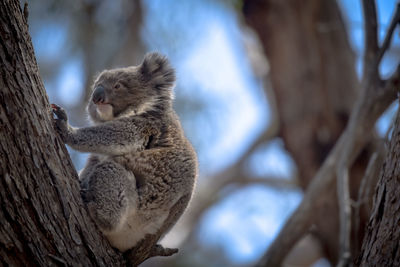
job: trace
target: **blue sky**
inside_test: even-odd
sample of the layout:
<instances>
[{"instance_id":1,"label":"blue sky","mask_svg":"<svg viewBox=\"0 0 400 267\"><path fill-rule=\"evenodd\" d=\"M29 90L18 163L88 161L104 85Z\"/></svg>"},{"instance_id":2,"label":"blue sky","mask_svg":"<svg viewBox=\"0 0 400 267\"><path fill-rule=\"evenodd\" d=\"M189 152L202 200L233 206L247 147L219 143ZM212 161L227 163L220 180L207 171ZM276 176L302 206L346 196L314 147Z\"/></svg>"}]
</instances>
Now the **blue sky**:
<instances>
[{"instance_id":1,"label":"blue sky","mask_svg":"<svg viewBox=\"0 0 400 267\"><path fill-rule=\"evenodd\" d=\"M234 163L246 148L269 123L270 111L260 83L253 75L243 47L239 24L234 12L226 6L215 1L171 1L151 0L145 2L150 16L145 20L142 35L150 50L158 50L168 55L177 70L178 83L176 95L189 95L204 103L204 109L191 120L182 122L189 136L198 146L201 170L202 174L211 174ZM220 246L228 258L237 263L249 263L258 259L277 234L286 219L301 201L302 192L290 190L281 191L261 186L250 186L230 195L207 212L203 219L198 234L200 242L206 246ZM81 57L67 58L57 73L56 81L44 81L51 101L63 99L66 107L81 97L84 73ZM257 151L250 161L251 170L258 176L272 175L279 177L290 178L295 172L295 167L289 155L284 151L282 142L277 139ZM33 32L33 42L39 62L62 56L68 41L68 26L58 21L48 21ZM360 59L363 49L363 21L360 0L343 0L339 2L347 22L349 37L353 48ZM388 24L395 4L394 0L379 0L378 5L378 16L380 24L380 39ZM390 54L384 58L380 73L386 76L392 72L399 59ZM397 106L393 106L377 124L378 133L384 135ZM398 47L400 42L398 29L395 34L394 44ZM75 162L79 169L84 162ZM359 73L361 69L360 62L357 66ZM201 138L198 143L195 138Z\"/></svg>"}]
</instances>

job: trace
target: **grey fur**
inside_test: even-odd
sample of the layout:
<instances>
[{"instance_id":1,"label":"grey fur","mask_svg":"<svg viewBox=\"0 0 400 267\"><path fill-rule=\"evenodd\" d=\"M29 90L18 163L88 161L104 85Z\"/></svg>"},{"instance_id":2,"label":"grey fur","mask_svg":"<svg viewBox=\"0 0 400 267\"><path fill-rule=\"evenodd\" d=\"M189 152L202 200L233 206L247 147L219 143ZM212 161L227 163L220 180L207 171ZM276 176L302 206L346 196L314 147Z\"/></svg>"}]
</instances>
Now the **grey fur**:
<instances>
[{"instance_id":1,"label":"grey fur","mask_svg":"<svg viewBox=\"0 0 400 267\"><path fill-rule=\"evenodd\" d=\"M113 246L123 251L135 246L147 234L164 234L176 222L166 221L170 216L171 208L178 204L178 211L174 210L174 214L182 214L188 203L193 190L198 171L196 154L188 140L184 136L179 120L172 108L172 91L175 81L175 74L166 57L156 53L146 54L142 65L103 71L95 81L93 88L103 87L102 104L89 101L88 112L95 125L90 127L76 129L69 125L65 111L56 105L52 106L56 116L55 123L64 142L76 150L92 153L80 175L83 198L92 217Z\"/></svg>"}]
</instances>

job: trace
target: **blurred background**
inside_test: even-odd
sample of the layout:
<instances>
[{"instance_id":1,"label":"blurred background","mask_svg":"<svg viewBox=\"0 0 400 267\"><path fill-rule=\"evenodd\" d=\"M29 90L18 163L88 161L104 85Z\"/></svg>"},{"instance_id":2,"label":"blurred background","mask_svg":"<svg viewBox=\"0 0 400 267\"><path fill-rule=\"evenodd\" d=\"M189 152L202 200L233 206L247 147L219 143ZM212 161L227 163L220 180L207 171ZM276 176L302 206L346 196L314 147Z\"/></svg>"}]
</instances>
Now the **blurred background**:
<instances>
[{"instance_id":1,"label":"blurred background","mask_svg":"<svg viewBox=\"0 0 400 267\"><path fill-rule=\"evenodd\" d=\"M262 1L216 0L104 0L73 0L69 1L37 0L29 2L29 25L37 59L50 101L65 107L74 126L89 125L85 109L95 75L104 69L139 64L147 51L158 51L168 56L177 71L177 81L174 104L187 136L193 144L199 156L200 174L195 194L190 207L173 230L161 241L165 246L181 248L179 255L168 258L152 258L142 266L249 266L256 263L271 244L286 220L301 201L304 190L345 126L352 106L357 96L362 65L364 34L361 1L355 0ZM316 222L315 230L301 240L285 261L285 266L331 266L335 259L335 225ZM400 56L400 33L396 29L393 46L379 67L384 78L392 73ZM396 0L377 0L380 41L386 30L396 4ZM385 137L397 106L393 105L376 124L377 136ZM77 170L83 167L87 155L69 150ZM331 219L321 214L321 221L336 221L335 214ZM329 217L329 205L324 208Z\"/></svg>"}]
</instances>

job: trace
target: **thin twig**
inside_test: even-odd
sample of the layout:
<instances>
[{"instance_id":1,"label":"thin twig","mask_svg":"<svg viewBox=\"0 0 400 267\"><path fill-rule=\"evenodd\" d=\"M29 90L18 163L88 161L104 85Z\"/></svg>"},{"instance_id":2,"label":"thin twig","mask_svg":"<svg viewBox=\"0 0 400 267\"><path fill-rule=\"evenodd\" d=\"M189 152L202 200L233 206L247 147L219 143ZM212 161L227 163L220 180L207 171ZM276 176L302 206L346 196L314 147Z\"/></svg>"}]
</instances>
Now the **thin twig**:
<instances>
[{"instance_id":1,"label":"thin twig","mask_svg":"<svg viewBox=\"0 0 400 267\"><path fill-rule=\"evenodd\" d=\"M358 199L355 206L355 213L356 221L357 221L359 212L359 208L367 201L366 197L368 190L367 188L369 184L368 183L374 173L375 169L377 165L378 155L378 151L377 151L372 154L372 155L369 160L364 176L361 181L357 197ZM357 227L357 222L356 224Z\"/></svg>"},{"instance_id":2,"label":"thin twig","mask_svg":"<svg viewBox=\"0 0 400 267\"><path fill-rule=\"evenodd\" d=\"M378 50L377 23L377 19L375 0L363 0L363 6L362 4L363 10L364 21L365 43L364 63L363 78L369 72L365 67L372 66L372 64Z\"/></svg>"},{"instance_id":3,"label":"thin twig","mask_svg":"<svg viewBox=\"0 0 400 267\"><path fill-rule=\"evenodd\" d=\"M384 148L380 148L380 150L377 154L377 158L372 163L371 170L366 172L366 176L365 187L365 191L361 198L363 201L359 207L360 208L362 204L364 204L368 206L367 210L371 210L372 208L372 197L371 190L373 190L376 184L378 176L380 171L380 167L382 166L384 158L386 152Z\"/></svg>"},{"instance_id":4,"label":"thin twig","mask_svg":"<svg viewBox=\"0 0 400 267\"><path fill-rule=\"evenodd\" d=\"M351 237L351 208L349 186L349 170L347 166L339 167L337 183L337 191L339 203L340 210L339 214L340 228L340 234L339 238L340 244L339 260L338 267L343 267L348 266L351 259L350 245Z\"/></svg>"},{"instance_id":5,"label":"thin twig","mask_svg":"<svg viewBox=\"0 0 400 267\"><path fill-rule=\"evenodd\" d=\"M390 25L387 31L386 35L382 44L379 50L377 60L378 64L381 61L385 53L390 47L391 42L394 30L395 30L396 26L400 21L400 4L399 2L396 6L396 9L391 21Z\"/></svg>"}]
</instances>

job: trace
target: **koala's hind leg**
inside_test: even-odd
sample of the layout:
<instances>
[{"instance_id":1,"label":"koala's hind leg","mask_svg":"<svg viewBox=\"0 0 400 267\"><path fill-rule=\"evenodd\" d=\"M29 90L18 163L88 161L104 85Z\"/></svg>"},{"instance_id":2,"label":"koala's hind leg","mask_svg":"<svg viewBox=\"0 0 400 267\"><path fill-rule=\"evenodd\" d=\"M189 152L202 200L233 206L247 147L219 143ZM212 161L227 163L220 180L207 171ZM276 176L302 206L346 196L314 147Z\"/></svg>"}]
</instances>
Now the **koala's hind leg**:
<instances>
[{"instance_id":1,"label":"koala's hind leg","mask_svg":"<svg viewBox=\"0 0 400 267\"><path fill-rule=\"evenodd\" d=\"M97 164L93 169L89 176L88 188L85 192L84 198L91 216L95 221L101 230L107 232L116 230L123 225L129 214L137 209L138 198L136 190L136 184L134 175L119 164L113 161L104 161Z\"/></svg>"},{"instance_id":2,"label":"koala's hind leg","mask_svg":"<svg viewBox=\"0 0 400 267\"><path fill-rule=\"evenodd\" d=\"M98 157L93 155L90 155L87 161L85 166L79 173L79 178L81 190L81 191L84 195L84 192L88 189L90 176L96 166L96 165L100 163L100 161Z\"/></svg>"}]
</instances>

